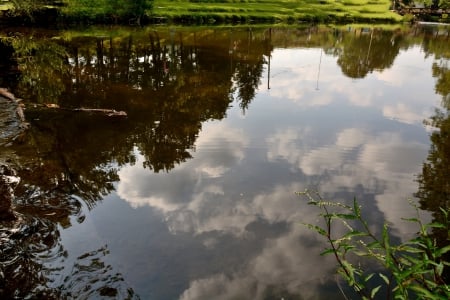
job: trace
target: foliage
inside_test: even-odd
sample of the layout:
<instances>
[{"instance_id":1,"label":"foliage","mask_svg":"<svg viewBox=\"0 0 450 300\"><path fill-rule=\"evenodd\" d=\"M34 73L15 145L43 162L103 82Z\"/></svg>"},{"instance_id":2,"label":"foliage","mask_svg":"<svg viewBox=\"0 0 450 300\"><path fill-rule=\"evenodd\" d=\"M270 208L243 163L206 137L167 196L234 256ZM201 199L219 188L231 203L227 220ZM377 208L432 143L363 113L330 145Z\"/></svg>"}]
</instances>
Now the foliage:
<instances>
[{"instance_id":1,"label":"foliage","mask_svg":"<svg viewBox=\"0 0 450 300\"><path fill-rule=\"evenodd\" d=\"M62 92L64 88L62 77L67 74L64 64L67 53L63 47L57 44L53 40L41 38L37 39L32 36L19 35L4 38L0 38L1 42L11 46L14 50L14 55L20 71L20 82L18 88L19 91L28 90L32 90L39 102L47 102L56 101Z\"/></svg>"},{"instance_id":2,"label":"foliage","mask_svg":"<svg viewBox=\"0 0 450 300\"><path fill-rule=\"evenodd\" d=\"M308 204L316 206L323 211L320 215L325 222L325 226L321 227L316 225L304 224L309 228L326 238L329 246L321 255L333 254L338 264L338 272L353 289L364 299L376 299L378 294L385 293L387 299L408 299L415 297L422 299L450 299L450 286L444 280L442 276L444 269L450 267L450 263L443 258L446 253L450 252L450 244L440 247L429 232L437 228L448 230L450 223L447 210L441 209L444 218L439 222L424 224L419 217L404 219L418 225L419 231L416 237L398 245L393 244L389 232L389 226L385 223L381 232L381 237L376 235L362 215L360 206L355 199L352 206L340 203L326 201L317 193L306 191L298 194L305 196L309 200ZM343 225L346 230L345 234L335 234L338 225ZM373 263L382 268L382 271L371 271L377 269L362 263ZM411 203L415 207L418 215L418 207ZM359 263L358 258L364 259Z\"/></svg>"},{"instance_id":3,"label":"foliage","mask_svg":"<svg viewBox=\"0 0 450 300\"><path fill-rule=\"evenodd\" d=\"M427 7L436 8L434 9L441 8L448 8L450 4L450 1L448 0L420 0L415 2L420 3L421 3L425 5ZM413 1L412 3L414 3Z\"/></svg>"},{"instance_id":4,"label":"foliage","mask_svg":"<svg viewBox=\"0 0 450 300\"><path fill-rule=\"evenodd\" d=\"M94 1L86 0L11 0L3 2L8 4L12 9L12 14L16 16L27 16L33 19L33 14L44 9L52 9L56 11L61 15L63 19L71 20L75 19L84 20L95 20L98 22L105 22L109 19L117 22L118 20L123 21L128 23L132 21L139 23L141 18L149 12L150 12L153 6L153 0L98 0ZM0 6L4 6L7 4L1 4Z\"/></svg>"},{"instance_id":5,"label":"foliage","mask_svg":"<svg viewBox=\"0 0 450 300\"><path fill-rule=\"evenodd\" d=\"M67 6L64 10L65 14L69 16L72 15L84 15L93 18L100 16L109 17L114 19L125 18L133 18L140 19L148 11L152 9L153 0L99 0L95 1L83 0L67 0Z\"/></svg>"},{"instance_id":6,"label":"foliage","mask_svg":"<svg viewBox=\"0 0 450 300\"><path fill-rule=\"evenodd\" d=\"M23 14L31 16L33 12L45 6L46 5L51 4L55 1L49 0L10 0L13 6L13 12L16 14L21 15Z\"/></svg>"}]
</instances>

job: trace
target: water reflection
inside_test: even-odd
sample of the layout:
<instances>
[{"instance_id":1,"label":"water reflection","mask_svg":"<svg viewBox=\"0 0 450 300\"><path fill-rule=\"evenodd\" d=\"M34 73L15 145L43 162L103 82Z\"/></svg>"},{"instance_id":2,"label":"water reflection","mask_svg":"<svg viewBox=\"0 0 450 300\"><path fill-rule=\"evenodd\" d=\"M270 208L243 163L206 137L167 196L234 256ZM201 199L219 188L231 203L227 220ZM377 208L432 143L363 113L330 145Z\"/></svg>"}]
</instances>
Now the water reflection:
<instances>
[{"instance_id":1,"label":"water reflection","mask_svg":"<svg viewBox=\"0 0 450 300\"><path fill-rule=\"evenodd\" d=\"M19 242L9 248L17 257L0 262L3 274L13 274L18 267L27 269L28 285L22 285L22 278L12 277L3 293L23 296L44 294L51 298L74 296L161 299L251 298L335 298L337 293L332 262L318 256L324 245L299 222L315 222L316 212L298 199L292 192L314 186L332 200L347 201L356 196L362 201L368 221L388 220L393 223L394 240L413 234L417 230L398 220L409 215L405 199L416 191L413 180L427 154L429 142L421 120L428 118L439 99L434 91L448 99L445 43L442 36L422 34L419 29L404 31L313 28L303 29L192 29L148 28L134 32L99 32L89 35L73 32L58 33L58 38L17 34L2 40L20 74L10 84L16 94L28 100L26 116L31 125L26 135L12 146L23 183L16 189L15 211L23 217L18 223L6 225L1 238ZM72 110L81 107L126 110L128 118L116 118ZM422 174L438 174L438 167L433 146ZM428 192L418 193L423 208L438 212ZM445 131L445 115L438 114L432 125ZM28 236L22 226L31 223L39 234ZM431 143L441 144L443 137L434 132ZM421 190L432 190L423 175ZM14 240L12 232L24 232Z\"/></svg>"},{"instance_id":2,"label":"water reflection","mask_svg":"<svg viewBox=\"0 0 450 300\"><path fill-rule=\"evenodd\" d=\"M337 49L333 49L333 53L337 53L338 58L337 63L341 67L344 74L352 78L363 78L369 73L371 73L375 70L382 70L390 67L397 56L401 47L404 46L402 42L405 36L396 32L385 31L377 32L373 30L362 30L355 30L353 34L348 34L339 40L336 46Z\"/></svg>"},{"instance_id":3,"label":"water reflection","mask_svg":"<svg viewBox=\"0 0 450 300\"><path fill-rule=\"evenodd\" d=\"M447 60L449 55L440 57L440 61L433 64L433 76L437 79L436 88L436 92L442 96L441 109L436 109L435 113L431 118L429 125L433 127L433 131L430 136L431 146L426 161L423 165L422 170L418 177L419 187L417 195L420 199L420 208L432 212L433 222L444 224L444 228L433 228L433 235L437 242L437 246L444 247L450 244L449 228L450 224L444 214L450 210L450 187L449 183L450 173L448 161L450 154L450 142L449 137L450 123L449 114L450 105L449 101L450 89L450 71ZM450 281L450 271L447 265L444 269L443 278L448 284ZM445 261L450 261L450 256L448 253L443 257Z\"/></svg>"}]
</instances>

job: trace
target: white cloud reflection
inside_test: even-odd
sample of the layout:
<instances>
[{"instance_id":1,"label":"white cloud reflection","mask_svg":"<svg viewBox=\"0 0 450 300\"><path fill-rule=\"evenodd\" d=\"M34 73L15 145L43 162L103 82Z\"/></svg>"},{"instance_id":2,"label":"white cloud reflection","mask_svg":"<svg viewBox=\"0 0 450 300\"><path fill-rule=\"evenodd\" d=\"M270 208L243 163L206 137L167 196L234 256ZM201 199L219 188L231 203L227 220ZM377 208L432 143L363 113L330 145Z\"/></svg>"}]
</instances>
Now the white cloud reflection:
<instances>
[{"instance_id":1,"label":"white cloud reflection","mask_svg":"<svg viewBox=\"0 0 450 300\"><path fill-rule=\"evenodd\" d=\"M273 62L271 68L273 69L270 79L270 84L271 88L270 93L271 97L291 100L301 106L324 106L330 104L333 100L332 96L327 93L319 93L317 92L321 87L322 82L328 82L332 80L335 67L335 60L322 54L316 49L276 49L272 54ZM267 79L261 81L266 83ZM262 84L260 89L263 89Z\"/></svg>"},{"instance_id":2,"label":"white cloud reflection","mask_svg":"<svg viewBox=\"0 0 450 300\"><path fill-rule=\"evenodd\" d=\"M335 144L322 145L312 149L295 151L299 142L297 138L303 134L301 129L296 135L292 128L287 128L285 133L279 132L268 138L268 160L284 158L308 176L322 176L320 190L325 193L332 194L341 189L350 189L350 191L362 186L366 193L376 193L376 202L378 207L385 215L387 220L393 223L396 229L403 233L408 233L411 229L399 219L412 215L413 211L405 205L406 198L411 197L417 188L414 184L414 174L419 174L421 165L417 163L425 159L428 149L428 145L406 140L399 133L381 132L371 135L363 130L356 128L348 128L336 133Z\"/></svg>"},{"instance_id":3,"label":"white cloud reflection","mask_svg":"<svg viewBox=\"0 0 450 300\"><path fill-rule=\"evenodd\" d=\"M333 278L332 257L322 257L316 254L324 249L314 241L302 240L298 237L310 235L306 228L298 225L292 227L288 234L267 242L262 252L253 259L241 270L230 275L219 273L212 276L191 281L189 288L182 293L180 300L207 299L276 299L281 297L275 293L269 294L270 289L275 287L283 289L283 293L287 292L292 295L298 295L303 299L315 299L319 294L317 290L321 289L322 297L324 293L323 285Z\"/></svg>"},{"instance_id":4,"label":"white cloud reflection","mask_svg":"<svg viewBox=\"0 0 450 300\"><path fill-rule=\"evenodd\" d=\"M248 142L243 132L221 123L212 123L206 127L194 158L167 174L154 174L140 167L143 159L140 155L137 164L121 170L118 194L134 207L148 205L160 211L171 233L190 233L201 238L204 248L210 251L220 251L221 240L224 235L230 235L239 240L257 238L250 227L262 220L271 226L284 223L288 225L286 230L272 237L264 237L262 249L232 272L221 272L195 278L190 281L189 286L181 295L179 299L222 299L239 298L266 299L271 288L275 286L283 291L312 300L319 292L323 295L325 286L333 283L333 264L331 256L325 259L318 255L326 246L323 241L299 222L317 223L317 211L300 200L293 192L304 190L308 185L309 180L299 181L294 178L279 183L275 180L268 188L249 195L226 189L236 179L235 170L250 154ZM300 171L312 178L321 178L320 191L333 196L338 190L349 189L349 194L357 192L358 187L364 187L364 193L373 193L377 210L366 210L367 214L377 217L380 211L400 234L409 234L412 230L407 222L399 222L399 218L409 216L402 198L416 191L411 179L412 173L419 172L417 161L426 156L427 146L413 141L408 141L400 134L380 131L376 133L357 128L337 129L333 140L313 146L304 143L314 136L314 128L297 129L289 127L284 130L280 129L267 137L267 162L287 160L292 170ZM221 168L220 177L207 171L212 168ZM225 159L218 161L213 158L218 156L218 150Z\"/></svg>"},{"instance_id":5,"label":"white cloud reflection","mask_svg":"<svg viewBox=\"0 0 450 300\"><path fill-rule=\"evenodd\" d=\"M246 218L236 215L236 211L240 207L235 205L239 199L233 200L233 202L225 201L227 197L223 185L217 182L223 174L227 172L232 166L240 163L244 156L244 152L248 142L241 130L227 126L225 123L213 122L205 125L202 134L198 139L196 147L202 150L192 153L196 160L191 160L166 174L154 174L142 168L144 157L136 152L137 160L136 165L123 167L119 172L120 181L117 188L117 194L123 199L130 203L132 207L149 206L156 208L164 214L170 230L174 233L178 231L200 233L205 231L222 230L227 227L230 231L243 232L246 225L253 220L255 216L250 216Z\"/></svg>"}]
</instances>

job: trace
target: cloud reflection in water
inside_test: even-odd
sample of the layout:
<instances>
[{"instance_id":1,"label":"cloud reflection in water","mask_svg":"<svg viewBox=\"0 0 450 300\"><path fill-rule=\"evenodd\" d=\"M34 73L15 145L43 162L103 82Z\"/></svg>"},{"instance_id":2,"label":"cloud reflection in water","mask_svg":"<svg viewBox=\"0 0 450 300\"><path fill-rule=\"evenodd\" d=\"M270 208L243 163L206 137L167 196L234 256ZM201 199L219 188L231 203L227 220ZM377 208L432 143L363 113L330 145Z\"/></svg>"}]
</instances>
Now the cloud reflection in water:
<instances>
[{"instance_id":1,"label":"cloud reflection in water","mask_svg":"<svg viewBox=\"0 0 450 300\"><path fill-rule=\"evenodd\" d=\"M347 201L356 196L364 206L369 219L390 221L400 238L413 230L399 219L411 215L405 200L416 191L413 175L420 172L421 162L426 156L428 147L425 129L417 136L418 125L430 109L428 99L399 97L393 105L386 96L397 86L386 81L394 73L397 79L408 74L395 67L382 73L374 72L367 81L353 82L349 80L335 84L335 77L340 73L331 57L323 59L319 91L315 90L316 77L311 75L314 68L304 64L308 57L317 57L318 49L301 50L304 55L294 56L289 54L299 50L275 50L272 59L272 74L279 74L272 80L270 92L264 91L262 86L245 119L241 118L239 108L231 108L225 121L204 123L191 159L166 174L157 174L142 168L143 158L137 153L137 164L124 167L119 171L120 181L117 187L117 194L135 208L148 206L161 213L170 234L190 234L206 253L214 252L218 257L235 256L242 252L238 244L250 241L249 257L223 271L201 275L190 269L190 282L180 299L218 299L243 298L262 299L268 296L298 294L309 299L317 295L318 288L325 296L327 284L334 285L332 259L318 256L325 245L312 233L298 223L303 222L315 223L317 213L292 193L310 187L319 187L320 191L332 200ZM412 90L419 79L413 77L409 83ZM231 239L237 243L221 249ZM276 111L272 117L268 112Z\"/></svg>"}]
</instances>

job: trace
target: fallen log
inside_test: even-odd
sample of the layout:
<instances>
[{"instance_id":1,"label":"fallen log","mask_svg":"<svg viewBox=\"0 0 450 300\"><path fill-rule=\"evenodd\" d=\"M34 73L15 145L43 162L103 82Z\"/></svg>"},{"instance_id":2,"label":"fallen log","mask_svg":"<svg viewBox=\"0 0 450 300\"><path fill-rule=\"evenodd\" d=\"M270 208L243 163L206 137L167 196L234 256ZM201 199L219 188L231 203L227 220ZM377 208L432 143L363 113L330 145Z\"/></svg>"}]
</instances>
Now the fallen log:
<instances>
[{"instance_id":1,"label":"fallen log","mask_svg":"<svg viewBox=\"0 0 450 300\"><path fill-rule=\"evenodd\" d=\"M65 111L82 112L98 114L104 115L110 117L127 117L127 113L124 111L117 111L113 109L109 109L89 108L76 108L72 109L66 108L61 108L59 105L55 104L44 104L45 109L46 108L63 110Z\"/></svg>"},{"instance_id":2,"label":"fallen log","mask_svg":"<svg viewBox=\"0 0 450 300\"><path fill-rule=\"evenodd\" d=\"M92 113L97 114L101 114L110 117L127 117L127 113L123 111L117 111L113 109L109 109L87 108L77 108L73 109L63 108L56 104L46 104L42 105L39 105L48 108L55 109L59 109L67 111L82 112ZM17 98L10 92L5 88L0 88L0 96L1 96L17 104L16 113L20 120L23 124L27 125L24 112L24 105L21 103L22 99Z\"/></svg>"},{"instance_id":3,"label":"fallen log","mask_svg":"<svg viewBox=\"0 0 450 300\"><path fill-rule=\"evenodd\" d=\"M101 114L105 115L109 117L127 117L127 113L123 111L117 111L113 109L99 109L81 108L76 108L78 109L73 109L73 111L80 112L85 112L92 113Z\"/></svg>"}]
</instances>

